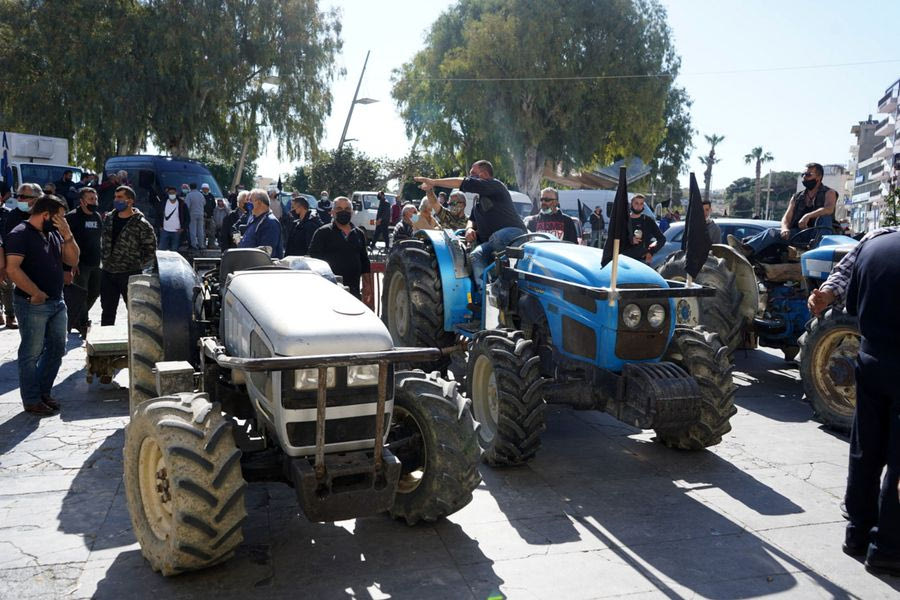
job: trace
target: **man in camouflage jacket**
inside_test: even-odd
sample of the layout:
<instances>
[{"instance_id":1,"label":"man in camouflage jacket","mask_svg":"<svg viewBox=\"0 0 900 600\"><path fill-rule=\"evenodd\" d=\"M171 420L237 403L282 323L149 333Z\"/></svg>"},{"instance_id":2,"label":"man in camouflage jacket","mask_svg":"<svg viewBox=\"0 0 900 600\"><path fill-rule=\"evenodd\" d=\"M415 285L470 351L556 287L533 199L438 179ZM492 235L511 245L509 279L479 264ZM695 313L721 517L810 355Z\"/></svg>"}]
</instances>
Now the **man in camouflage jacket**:
<instances>
[{"instance_id":1,"label":"man in camouflage jacket","mask_svg":"<svg viewBox=\"0 0 900 600\"><path fill-rule=\"evenodd\" d=\"M102 310L101 326L114 325L120 297L127 300L127 287L130 276L137 274L154 261L157 242L153 227L143 214L133 207L135 196L134 190L127 186L120 186L115 190L114 210L105 218L101 241L101 252L102 264L100 297Z\"/></svg>"}]
</instances>

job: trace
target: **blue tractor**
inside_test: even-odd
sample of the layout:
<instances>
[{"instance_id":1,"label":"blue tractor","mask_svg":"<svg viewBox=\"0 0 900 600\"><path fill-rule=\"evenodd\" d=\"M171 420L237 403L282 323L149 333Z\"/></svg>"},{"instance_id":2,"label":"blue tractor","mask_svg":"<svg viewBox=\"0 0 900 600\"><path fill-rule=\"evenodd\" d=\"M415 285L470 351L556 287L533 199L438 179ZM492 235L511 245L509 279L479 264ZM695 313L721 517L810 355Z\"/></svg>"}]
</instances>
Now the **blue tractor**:
<instances>
[{"instance_id":1,"label":"blue tractor","mask_svg":"<svg viewBox=\"0 0 900 600\"><path fill-rule=\"evenodd\" d=\"M747 258L739 246L714 245L706 262L696 281L717 290L713 297L679 299L676 310L678 323L690 326L703 326L717 333L730 350L761 346L781 349L789 362L800 355L799 369L805 393L817 416L826 426L842 431L849 431L855 406L854 361L859 349L858 323L840 307L831 308L820 318L813 317L807 307L809 292L823 283L833 268L858 242L844 235L823 235L817 240L818 228L809 228L788 240L788 244L765 256ZM677 251L658 270L666 279L685 280L684 254Z\"/></svg>"},{"instance_id":2,"label":"blue tractor","mask_svg":"<svg viewBox=\"0 0 900 600\"><path fill-rule=\"evenodd\" d=\"M448 231L420 231L416 239L398 243L389 256L384 279L382 315L396 344L447 348L464 340L467 352L443 363L465 386L478 422L484 461L494 465L520 464L532 458L540 447L546 402L567 404L575 408L602 410L635 427L655 430L658 440L672 448L699 449L717 444L730 429L729 419L736 412L728 351L715 334L702 328L676 327L675 299L715 294L712 288L668 282L647 265L623 256L619 260L616 293L610 291L611 265L601 268L602 250L568 243L542 233L524 234L500 253L484 274L484 298L477 293L463 239Z\"/></svg>"}]
</instances>

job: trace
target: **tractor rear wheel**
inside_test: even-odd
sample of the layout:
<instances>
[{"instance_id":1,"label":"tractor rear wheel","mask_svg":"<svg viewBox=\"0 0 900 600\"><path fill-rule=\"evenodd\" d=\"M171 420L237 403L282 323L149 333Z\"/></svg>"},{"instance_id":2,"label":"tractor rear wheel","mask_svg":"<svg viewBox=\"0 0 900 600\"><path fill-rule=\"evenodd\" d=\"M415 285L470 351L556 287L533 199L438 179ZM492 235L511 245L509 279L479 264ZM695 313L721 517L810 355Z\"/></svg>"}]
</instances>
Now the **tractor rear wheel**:
<instances>
[{"instance_id":1,"label":"tractor rear wheel","mask_svg":"<svg viewBox=\"0 0 900 600\"><path fill-rule=\"evenodd\" d=\"M470 347L467 368L466 382L475 417L479 424L479 442L484 452L482 459L489 465L515 465L524 463L535 456L541 444L540 437L545 428L545 403L542 390L545 380L541 377L539 359L534 351L533 342L525 337L521 331L505 330L487 330L475 334Z\"/></svg>"},{"instance_id":2,"label":"tractor rear wheel","mask_svg":"<svg viewBox=\"0 0 900 600\"><path fill-rule=\"evenodd\" d=\"M217 404L212 404L203 393L182 393L149 400L138 406L126 428L124 452L124 477L126 498L134 533L144 555L154 570L168 576L213 565L228 559L242 540L241 526L246 516L244 501L245 483L241 475L240 451L236 448L229 421L225 420Z\"/></svg>"},{"instance_id":3,"label":"tractor rear wheel","mask_svg":"<svg viewBox=\"0 0 900 600\"><path fill-rule=\"evenodd\" d=\"M860 337L857 319L841 310L830 309L821 317L811 319L806 325L806 331L800 338L800 374L805 393L817 416L826 426L845 433L850 431L856 406L855 361L860 345Z\"/></svg>"},{"instance_id":4,"label":"tractor rear wheel","mask_svg":"<svg viewBox=\"0 0 900 600\"><path fill-rule=\"evenodd\" d=\"M142 402L157 396L155 376L153 372L157 362L164 361L162 309L159 277L155 275L135 275L129 279L127 300L128 326L129 405L131 415Z\"/></svg>"},{"instance_id":5,"label":"tractor rear wheel","mask_svg":"<svg viewBox=\"0 0 900 600\"><path fill-rule=\"evenodd\" d=\"M446 332L443 326L444 314L442 285L436 257L430 245L420 240L411 240L398 243L390 252L385 272L382 299L382 318L397 346L427 347L444 347L454 344L453 332ZM426 371L437 370L444 371L450 359L443 359L437 362L414 365Z\"/></svg>"},{"instance_id":6,"label":"tractor rear wheel","mask_svg":"<svg viewBox=\"0 0 900 600\"><path fill-rule=\"evenodd\" d=\"M477 425L472 414L470 401L460 396L457 383L440 379L436 373L426 374L421 371L400 371L395 374L394 410L387 445L402 463L402 469L397 491L390 513L394 518L403 518L410 526L420 521L432 522L458 511L471 501L473 491L481 481L478 466L481 453L477 436Z\"/></svg>"},{"instance_id":7,"label":"tractor rear wheel","mask_svg":"<svg viewBox=\"0 0 900 600\"><path fill-rule=\"evenodd\" d=\"M700 325L718 334L722 343L728 347L729 354L733 352L741 342L743 332L747 323L745 318L740 313L742 294L738 289L734 272L730 269L726 261L710 254L694 282L703 285L715 288L717 293L712 297L694 298L681 298L676 300L676 317L679 325ZM684 251L678 251L668 257L658 271L664 278L679 281L686 281L686 257Z\"/></svg>"},{"instance_id":8,"label":"tractor rear wheel","mask_svg":"<svg viewBox=\"0 0 900 600\"><path fill-rule=\"evenodd\" d=\"M734 401L735 386L732 379L732 367L727 348L720 341L718 335L701 327L677 327L664 359L680 366L697 381L700 390L701 404L700 416L697 422L679 431L657 431L657 438L666 446L679 449L696 450L718 444L724 435L731 430L730 419L736 412Z\"/></svg>"}]
</instances>

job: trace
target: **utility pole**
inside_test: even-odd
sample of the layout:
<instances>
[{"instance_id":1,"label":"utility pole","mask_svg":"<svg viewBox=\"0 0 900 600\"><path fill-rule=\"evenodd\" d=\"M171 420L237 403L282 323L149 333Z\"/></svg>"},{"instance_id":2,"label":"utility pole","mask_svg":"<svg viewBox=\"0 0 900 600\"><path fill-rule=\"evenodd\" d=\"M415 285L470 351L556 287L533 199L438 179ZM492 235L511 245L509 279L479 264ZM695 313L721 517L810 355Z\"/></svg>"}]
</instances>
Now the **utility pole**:
<instances>
[{"instance_id":1,"label":"utility pole","mask_svg":"<svg viewBox=\"0 0 900 600\"><path fill-rule=\"evenodd\" d=\"M772 171L771 168L768 174L767 185L767 192L765 210L765 219L769 220L770 216L770 196L772 188L771 179L772 181Z\"/></svg>"},{"instance_id":2,"label":"utility pole","mask_svg":"<svg viewBox=\"0 0 900 600\"><path fill-rule=\"evenodd\" d=\"M357 103L357 99L362 80L364 75L370 53L368 50L367 53L363 68L360 76L358 82L353 98L341 136L338 148L339 153L341 151L344 143L355 104Z\"/></svg>"}]
</instances>

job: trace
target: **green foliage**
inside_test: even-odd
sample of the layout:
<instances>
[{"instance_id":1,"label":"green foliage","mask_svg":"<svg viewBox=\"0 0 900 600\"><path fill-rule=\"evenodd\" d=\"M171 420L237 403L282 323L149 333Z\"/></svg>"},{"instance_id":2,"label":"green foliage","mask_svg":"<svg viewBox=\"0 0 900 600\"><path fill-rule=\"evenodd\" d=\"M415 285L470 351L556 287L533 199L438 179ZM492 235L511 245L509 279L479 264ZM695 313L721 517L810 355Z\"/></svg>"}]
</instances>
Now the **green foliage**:
<instances>
[{"instance_id":1,"label":"green foliage","mask_svg":"<svg viewBox=\"0 0 900 600\"><path fill-rule=\"evenodd\" d=\"M672 84L680 63L671 41L665 11L656 0L573 0L564 4L534 0L460 0L438 18L427 35L427 46L394 73L393 96L407 125L407 133L435 156L437 164L445 169L464 170L475 159L490 158L499 173L512 172L521 190L536 197L545 163L567 169L596 166L622 156L637 155L654 162L662 178L674 179L691 145L687 95ZM669 77L631 77L627 76L667 73Z\"/></svg>"},{"instance_id":2,"label":"green foliage","mask_svg":"<svg viewBox=\"0 0 900 600\"><path fill-rule=\"evenodd\" d=\"M243 139L251 139L250 163L258 156L263 129L278 141L278 153L294 158L315 152L332 102L328 85L335 74L334 57L341 48L338 14L319 11L316 0L257 0L251 3L222 0L50 0L37 2L0 0L0 66L7 82L15 82L17 93L0 95L0 128L63 137L73 140L74 161L98 169L109 155L135 153L145 148L149 139L170 154L215 156L227 162L237 161ZM262 83L268 77L277 77L277 86Z\"/></svg>"},{"instance_id":3,"label":"green foliage","mask_svg":"<svg viewBox=\"0 0 900 600\"><path fill-rule=\"evenodd\" d=\"M310 185L309 176L307 172L308 168L303 166L298 166L293 173L289 175L285 178L285 182L288 189L304 193L312 193Z\"/></svg>"},{"instance_id":4,"label":"green foliage","mask_svg":"<svg viewBox=\"0 0 900 600\"><path fill-rule=\"evenodd\" d=\"M350 196L353 191L367 191L375 188L379 178L380 164L362 153L357 152L351 147L345 146L343 150L337 150L320 154L314 162L308 167L309 187L316 195L323 190L328 190L332 199L338 196Z\"/></svg>"},{"instance_id":5,"label":"green foliage","mask_svg":"<svg viewBox=\"0 0 900 600\"><path fill-rule=\"evenodd\" d=\"M900 187L894 187L885 199L885 209L882 213L882 221L881 226L884 227L900 225Z\"/></svg>"},{"instance_id":6,"label":"green foliage","mask_svg":"<svg viewBox=\"0 0 900 600\"><path fill-rule=\"evenodd\" d=\"M201 155L199 159L208 167L215 180L219 183L221 190L226 193L229 190L234 177L236 164L232 162L224 162L220 158ZM254 180L256 176L256 165L253 163L248 163L244 167L240 181L240 183L246 189L251 189L254 185Z\"/></svg>"},{"instance_id":7,"label":"green foliage","mask_svg":"<svg viewBox=\"0 0 900 600\"><path fill-rule=\"evenodd\" d=\"M743 177L736 180L726 188L725 197L731 208L728 214L738 217L751 217L755 214L763 216L765 195L761 193L761 199L762 205L759 213L756 213L754 193L756 184L755 178ZM772 172L772 191L769 196L770 204L769 212L772 219L779 220L787 209L788 204L796 189L796 184L799 173L791 171Z\"/></svg>"},{"instance_id":8,"label":"green foliage","mask_svg":"<svg viewBox=\"0 0 900 600\"><path fill-rule=\"evenodd\" d=\"M704 192L703 199L708 201L712 177L712 170L714 165L718 163L721 159L716 158L715 150L716 146L724 140L724 136L719 136L715 134L703 136L710 145L710 151L708 155L700 158L701 163L706 166L704 173Z\"/></svg>"},{"instance_id":9,"label":"green foliage","mask_svg":"<svg viewBox=\"0 0 900 600\"><path fill-rule=\"evenodd\" d=\"M760 199L760 192L761 168L763 164L774 160L774 156L770 152L764 151L762 147L755 147L744 157L746 165L755 163L755 170L754 207L754 214L760 214L761 210Z\"/></svg>"}]
</instances>

